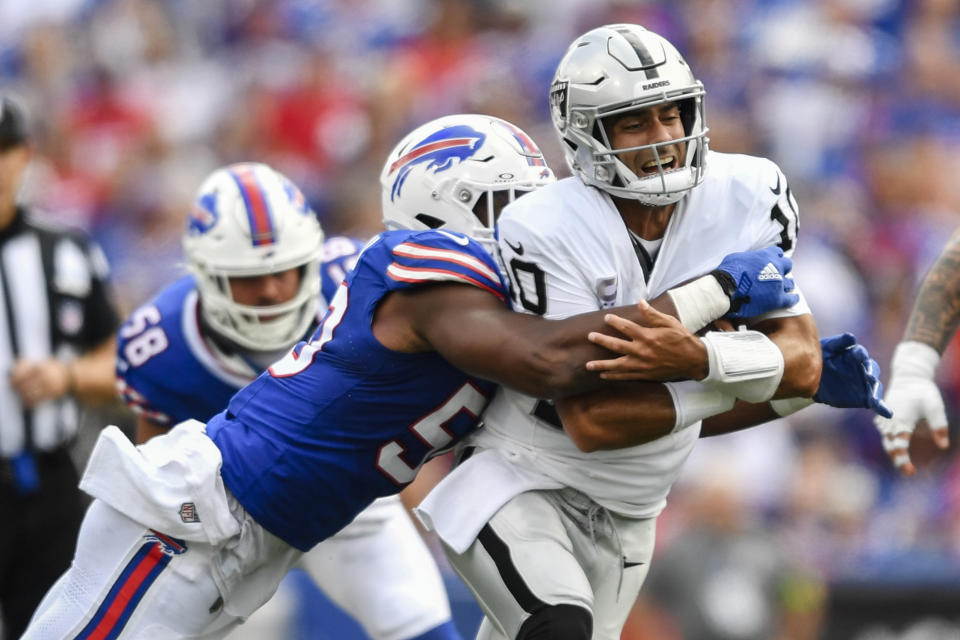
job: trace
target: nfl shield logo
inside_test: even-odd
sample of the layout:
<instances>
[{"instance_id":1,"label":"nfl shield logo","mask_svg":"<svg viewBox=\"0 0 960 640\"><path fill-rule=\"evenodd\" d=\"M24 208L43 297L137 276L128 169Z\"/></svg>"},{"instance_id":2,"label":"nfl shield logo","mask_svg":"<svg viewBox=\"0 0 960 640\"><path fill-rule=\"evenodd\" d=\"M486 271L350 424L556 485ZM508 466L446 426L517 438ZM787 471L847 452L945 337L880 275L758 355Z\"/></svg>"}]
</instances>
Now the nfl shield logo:
<instances>
[{"instance_id":1,"label":"nfl shield logo","mask_svg":"<svg viewBox=\"0 0 960 640\"><path fill-rule=\"evenodd\" d=\"M73 336L77 335L83 327L84 317L83 309L79 302L72 300L68 300L61 303L58 308L57 321L60 328L64 333Z\"/></svg>"},{"instance_id":2,"label":"nfl shield logo","mask_svg":"<svg viewBox=\"0 0 960 640\"><path fill-rule=\"evenodd\" d=\"M196 509L195 504L191 502L181 504L179 512L181 519L184 523L193 523L200 522Z\"/></svg>"}]
</instances>

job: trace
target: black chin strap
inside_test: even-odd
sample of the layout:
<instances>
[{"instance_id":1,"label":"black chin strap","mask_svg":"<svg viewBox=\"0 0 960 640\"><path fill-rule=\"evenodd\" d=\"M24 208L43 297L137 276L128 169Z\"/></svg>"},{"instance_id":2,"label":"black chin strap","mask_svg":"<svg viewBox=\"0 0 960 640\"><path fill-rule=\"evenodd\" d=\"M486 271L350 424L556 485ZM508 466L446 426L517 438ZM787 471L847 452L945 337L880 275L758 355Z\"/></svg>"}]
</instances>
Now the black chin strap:
<instances>
[{"instance_id":1,"label":"black chin strap","mask_svg":"<svg viewBox=\"0 0 960 640\"><path fill-rule=\"evenodd\" d=\"M650 274L654 265L654 260L650 255L634 233L628 229L629 234L634 250L643 272L645 280L649 280Z\"/></svg>"}]
</instances>

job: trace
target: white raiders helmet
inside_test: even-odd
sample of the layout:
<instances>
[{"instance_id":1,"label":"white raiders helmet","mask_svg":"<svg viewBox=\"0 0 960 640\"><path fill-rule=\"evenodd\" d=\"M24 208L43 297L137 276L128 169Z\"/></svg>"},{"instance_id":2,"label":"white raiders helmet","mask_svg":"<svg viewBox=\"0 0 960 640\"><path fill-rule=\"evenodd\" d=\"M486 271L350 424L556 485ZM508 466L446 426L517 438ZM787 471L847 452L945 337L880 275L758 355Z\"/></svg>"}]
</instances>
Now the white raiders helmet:
<instances>
[{"instance_id":1,"label":"white raiders helmet","mask_svg":"<svg viewBox=\"0 0 960 640\"><path fill-rule=\"evenodd\" d=\"M634 199L651 206L661 206L675 202L702 181L708 142L704 114L704 89L675 47L663 37L635 24L613 24L594 29L576 39L559 64L551 86L550 97L551 116L572 172L585 182L618 197ZM685 165L666 170L659 165L658 147L668 144L676 144L678 140L612 151L604 122L605 118L657 105L666 102L678 103L685 136L678 141L686 144ZM619 154L650 148L658 164L658 174L639 177L619 159Z\"/></svg>"},{"instance_id":2,"label":"white raiders helmet","mask_svg":"<svg viewBox=\"0 0 960 640\"><path fill-rule=\"evenodd\" d=\"M200 186L188 219L182 245L190 268L196 279L204 321L215 331L242 348L259 351L268 351L288 348L302 337L316 317L319 292L319 261L324 236L317 218L300 191L290 180L264 163L239 163L220 168L208 176ZM244 305L234 301L229 284L229 278L259 276L285 271L300 267L300 286L293 298L280 304L265 306Z\"/></svg>"},{"instance_id":3,"label":"white raiders helmet","mask_svg":"<svg viewBox=\"0 0 960 640\"><path fill-rule=\"evenodd\" d=\"M407 135L390 153L380 175L383 221L386 229L422 229L441 228L462 233L475 239L492 251L495 245L494 225L502 207L521 195L556 180L539 149L529 136L513 124L492 116L468 114L441 117L419 127Z\"/></svg>"}]
</instances>

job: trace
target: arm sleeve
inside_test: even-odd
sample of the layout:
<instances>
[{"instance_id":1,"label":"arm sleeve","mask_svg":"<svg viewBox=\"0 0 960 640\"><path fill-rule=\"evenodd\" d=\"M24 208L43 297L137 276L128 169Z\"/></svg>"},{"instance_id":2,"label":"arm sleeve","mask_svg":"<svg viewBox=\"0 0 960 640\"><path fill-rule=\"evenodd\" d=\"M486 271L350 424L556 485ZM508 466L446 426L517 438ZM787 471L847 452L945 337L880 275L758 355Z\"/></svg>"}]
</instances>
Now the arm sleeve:
<instances>
[{"instance_id":1,"label":"arm sleeve","mask_svg":"<svg viewBox=\"0 0 960 640\"><path fill-rule=\"evenodd\" d=\"M162 411L150 403L148 399L127 383L123 377L118 377L118 393L123 402L132 410L136 413L143 415L154 422L167 426L171 426L177 422L172 416Z\"/></svg>"}]
</instances>

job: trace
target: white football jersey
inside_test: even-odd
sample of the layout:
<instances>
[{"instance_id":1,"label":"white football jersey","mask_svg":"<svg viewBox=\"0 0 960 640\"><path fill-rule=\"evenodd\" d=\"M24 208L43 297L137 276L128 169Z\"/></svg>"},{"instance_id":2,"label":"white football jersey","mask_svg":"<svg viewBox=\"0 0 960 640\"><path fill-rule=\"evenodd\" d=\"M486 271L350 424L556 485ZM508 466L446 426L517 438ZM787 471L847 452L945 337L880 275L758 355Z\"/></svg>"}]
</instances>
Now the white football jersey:
<instances>
[{"instance_id":1,"label":"white football jersey","mask_svg":"<svg viewBox=\"0 0 960 640\"><path fill-rule=\"evenodd\" d=\"M789 256L795 247L798 220L797 206L787 187L786 180L773 161L755 157L709 152L706 179L679 202L671 218L651 271L646 277L628 230L608 194L571 177L528 194L506 208L499 222L499 242L504 267L511 280L515 309L555 319L595 310L631 304L643 299L652 299L679 284L712 271L727 254L779 244ZM555 410L549 403L502 387L484 413L485 428L470 437L472 442L483 447L523 453L545 475L590 495L597 503L617 512L638 517L653 517L663 509L668 492L699 435L699 424L644 445L616 450L587 453L580 451L559 425ZM797 306L768 315L783 316L810 313L802 299Z\"/></svg>"}]
</instances>

